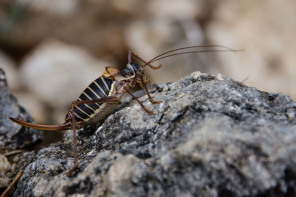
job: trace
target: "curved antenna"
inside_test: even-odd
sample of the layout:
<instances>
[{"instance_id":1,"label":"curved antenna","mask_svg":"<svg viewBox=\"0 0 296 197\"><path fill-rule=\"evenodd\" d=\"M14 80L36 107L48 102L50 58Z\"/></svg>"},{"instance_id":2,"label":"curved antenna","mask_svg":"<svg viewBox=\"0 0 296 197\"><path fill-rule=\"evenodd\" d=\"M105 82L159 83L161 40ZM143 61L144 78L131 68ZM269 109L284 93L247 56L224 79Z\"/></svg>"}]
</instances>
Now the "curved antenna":
<instances>
[{"instance_id":1,"label":"curved antenna","mask_svg":"<svg viewBox=\"0 0 296 197\"><path fill-rule=\"evenodd\" d=\"M198 51L192 51L177 53L164 56L156 59L150 62L151 63L152 63L161 59L163 59L167 57L179 55L184 54L200 53L205 52L226 52L233 51L231 52L241 51L239 50L202 50Z\"/></svg>"},{"instance_id":2,"label":"curved antenna","mask_svg":"<svg viewBox=\"0 0 296 197\"><path fill-rule=\"evenodd\" d=\"M150 67L154 69L160 67L156 67L150 66L150 64L161 59L162 59L173 56L184 54L198 53L203 52L226 52L230 51L235 52L240 51L242 50L236 50L229 47L224 46L220 45L205 45L203 46L196 46L184 47L168 51L161 54L153 58L142 66L141 68L143 68L148 65ZM211 49L207 50L193 51L188 51L177 53L170 54L170 53L178 51L183 50L194 48L209 48L212 47L219 47L224 49ZM167 55L168 54L170 55Z\"/></svg>"}]
</instances>

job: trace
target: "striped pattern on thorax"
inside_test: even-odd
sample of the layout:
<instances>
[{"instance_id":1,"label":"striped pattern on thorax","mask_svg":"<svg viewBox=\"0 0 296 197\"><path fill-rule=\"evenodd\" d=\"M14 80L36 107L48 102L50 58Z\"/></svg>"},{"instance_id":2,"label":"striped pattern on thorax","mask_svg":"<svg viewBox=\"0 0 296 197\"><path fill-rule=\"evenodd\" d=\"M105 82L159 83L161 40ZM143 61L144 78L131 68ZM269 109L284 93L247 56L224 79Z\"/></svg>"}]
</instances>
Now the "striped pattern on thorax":
<instances>
[{"instance_id":1,"label":"striped pattern on thorax","mask_svg":"<svg viewBox=\"0 0 296 197\"><path fill-rule=\"evenodd\" d=\"M99 77L88 86L82 93L79 97L78 101L83 100L94 100L110 96L111 91L113 88L113 80L107 79L109 78ZM102 103L94 103L90 104L81 104L77 106L74 107L74 115L77 122L82 121L84 121L90 118L96 113L100 110L98 109L104 104ZM67 116L70 118L71 116L71 112L68 112Z\"/></svg>"}]
</instances>

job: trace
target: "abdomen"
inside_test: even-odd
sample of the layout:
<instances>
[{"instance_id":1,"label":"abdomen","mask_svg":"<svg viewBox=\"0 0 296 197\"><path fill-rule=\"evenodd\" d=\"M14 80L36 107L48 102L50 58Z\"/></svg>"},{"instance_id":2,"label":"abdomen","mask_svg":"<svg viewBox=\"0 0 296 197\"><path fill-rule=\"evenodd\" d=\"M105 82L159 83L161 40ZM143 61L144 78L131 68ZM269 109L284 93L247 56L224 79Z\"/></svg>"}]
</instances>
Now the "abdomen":
<instances>
[{"instance_id":1,"label":"abdomen","mask_svg":"<svg viewBox=\"0 0 296 197\"><path fill-rule=\"evenodd\" d=\"M106 118L104 117L110 113L110 111L118 104L100 103L94 103L90 104L81 104L74 107L74 116L77 123L77 125L85 123L92 124L97 122L104 118ZM78 101L83 100L94 100L111 96L114 86L114 81L103 77L99 77L88 86L82 93L79 97ZM66 117L66 121L71 121L72 117L71 110L67 113Z\"/></svg>"}]
</instances>

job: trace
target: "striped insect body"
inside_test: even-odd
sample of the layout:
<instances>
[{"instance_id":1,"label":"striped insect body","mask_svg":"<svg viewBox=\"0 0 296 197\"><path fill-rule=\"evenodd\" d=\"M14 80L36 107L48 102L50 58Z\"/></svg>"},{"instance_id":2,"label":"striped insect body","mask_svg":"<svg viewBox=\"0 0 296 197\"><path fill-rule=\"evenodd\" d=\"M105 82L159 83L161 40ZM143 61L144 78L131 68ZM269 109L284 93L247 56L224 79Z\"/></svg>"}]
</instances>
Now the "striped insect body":
<instances>
[{"instance_id":1,"label":"striped insect body","mask_svg":"<svg viewBox=\"0 0 296 197\"><path fill-rule=\"evenodd\" d=\"M77 123L76 128L81 128L86 125L88 124L92 124L96 123L102 119L104 119L107 114L100 114L100 117L96 116L96 114L99 114L104 108L109 107L110 109L111 105L107 106L103 103L91 103L89 104L82 104L74 106L74 115L76 122ZM95 80L82 92L77 101L88 101L95 100L103 98L105 98L112 95L114 91L114 86L116 82L110 79L104 77L100 77ZM72 116L71 109L67 114L65 120L65 122L69 122L71 125L72 121Z\"/></svg>"}]
</instances>

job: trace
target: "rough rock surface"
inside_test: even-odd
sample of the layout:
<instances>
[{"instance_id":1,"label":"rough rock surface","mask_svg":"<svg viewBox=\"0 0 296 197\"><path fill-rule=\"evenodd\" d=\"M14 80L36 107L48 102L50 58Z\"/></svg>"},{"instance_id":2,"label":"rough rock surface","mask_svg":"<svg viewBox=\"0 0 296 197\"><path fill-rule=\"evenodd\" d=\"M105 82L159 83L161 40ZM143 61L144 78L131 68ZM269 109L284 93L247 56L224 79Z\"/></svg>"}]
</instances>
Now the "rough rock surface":
<instances>
[{"instance_id":1,"label":"rough rock surface","mask_svg":"<svg viewBox=\"0 0 296 197\"><path fill-rule=\"evenodd\" d=\"M32 162L24 167L24 172L17 184L14 196L208 196L296 196L296 104L287 95L262 92L221 75L213 76L197 72L183 78L177 82L164 85L154 85L151 90L154 99L164 101L160 104L151 104L143 91L137 92L138 96L145 95L139 98L148 108L154 111L155 115L149 115L134 101L125 101L104 121L95 126L89 126L78 131L78 146L80 166L71 177L67 177L66 172L73 166L72 131L67 131L62 142L54 144L30 154L24 154L24 159L29 155Z\"/></svg>"},{"instance_id":2,"label":"rough rock surface","mask_svg":"<svg viewBox=\"0 0 296 197\"><path fill-rule=\"evenodd\" d=\"M31 129L22 127L10 121L8 117L16 117L23 120L28 121L32 121L32 118L28 114L25 109L18 105L17 101L14 96L10 94L8 89L6 77L3 70L0 67L0 126L0 151L13 150L23 148L32 144L43 138L40 133L41 132Z\"/></svg>"},{"instance_id":3,"label":"rough rock surface","mask_svg":"<svg viewBox=\"0 0 296 197\"><path fill-rule=\"evenodd\" d=\"M20 118L28 121L32 121L32 118L28 114L22 107L18 105L17 101L9 92L7 81L4 71L0 67L0 190L8 186L11 177L15 174L15 170L21 165L24 165L24 163L20 163L16 155L18 149L22 149L34 144L43 138L40 132L32 129L22 127L10 121L9 118L11 116ZM8 159L11 155L15 155L14 160L11 164Z\"/></svg>"}]
</instances>

